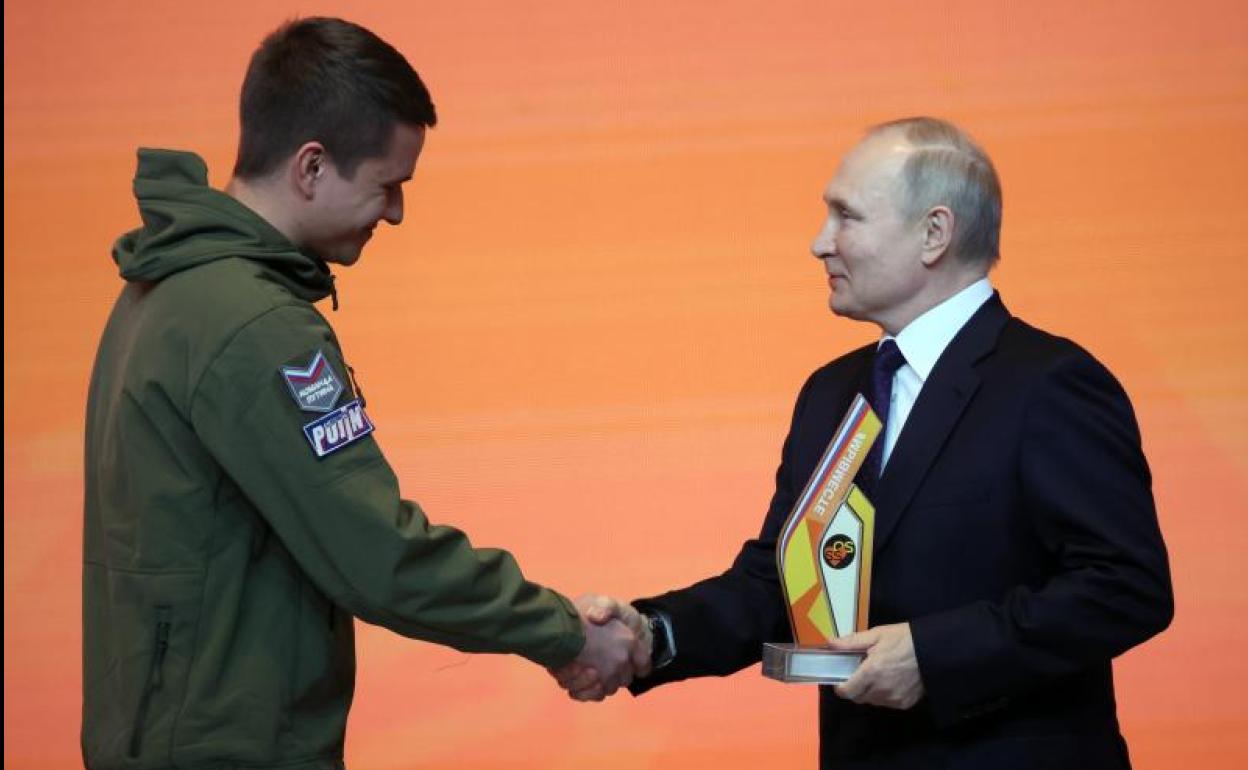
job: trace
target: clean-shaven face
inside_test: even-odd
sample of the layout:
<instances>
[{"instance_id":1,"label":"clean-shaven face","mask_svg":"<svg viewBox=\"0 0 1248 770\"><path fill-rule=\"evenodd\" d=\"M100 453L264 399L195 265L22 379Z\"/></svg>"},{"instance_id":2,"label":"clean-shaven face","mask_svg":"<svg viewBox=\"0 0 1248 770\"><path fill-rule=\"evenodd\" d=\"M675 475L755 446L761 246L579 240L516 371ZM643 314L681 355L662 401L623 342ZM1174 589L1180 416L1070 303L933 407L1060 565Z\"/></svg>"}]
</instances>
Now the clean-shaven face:
<instances>
[{"instance_id":1,"label":"clean-shaven face","mask_svg":"<svg viewBox=\"0 0 1248 770\"><path fill-rule=\"evenodd\" d=\"M307 222L303 244L327 262L348 265L356 262L378 223L383 221L396 226L402 221L404 211L403 184L411 179L424 142L425 131L423 127L397 124L389 145L383 156L361 160L350 179L344 178L330 158L317 182L313 209Z\"/></svg>"},{"instance_id":2,"label":"clean-shaven face","mask_svg":"<svg viewBox=\"0 0 1248 770\"><path fill-rule=\"evenodd\" d=\"M922 220L912 221L903 215L904 185L899 173L912 146L895 134L887 133L867 138L844 157L841 166L824 191L828 219L810 246L813 255L824 263L831 290L829 304L834 313L849 318L873 322L894 334L901 330L895 327L924 287L927 276L921 260L923 239Z\"/></svg>"}]
</instances>

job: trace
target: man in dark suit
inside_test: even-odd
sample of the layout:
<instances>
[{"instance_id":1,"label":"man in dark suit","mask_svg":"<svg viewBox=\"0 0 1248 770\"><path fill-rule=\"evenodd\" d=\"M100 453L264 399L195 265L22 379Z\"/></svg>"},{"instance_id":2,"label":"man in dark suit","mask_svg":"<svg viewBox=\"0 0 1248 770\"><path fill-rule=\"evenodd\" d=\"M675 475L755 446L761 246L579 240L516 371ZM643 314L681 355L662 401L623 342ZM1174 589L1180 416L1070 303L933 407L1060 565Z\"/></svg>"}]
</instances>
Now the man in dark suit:
<instances>
[{"instance_id":1,"label":"man in dark suit","mask_svg":"<svg viewBox=\"0 0 1248 770\"><path fill-rule=\"evenodd\" d=\"M811 250L826 268L834 313L880 326L883 338L826 365L809 377L798 398L776 479L776 491L758 538L747 542L727 572L686 588L626 605L602 598L597 615L649 623L654 633L654 670L631 686L634 694L693 676L726 675L759 661L763 643L791 639L774 553L777 536L855 393L865 394L886 426L857 480L876 505L877 521L869 630L836 640L836 648L866 651L866 659L848 682L820 689L821 768L1127 768L1130 764L1116 718L1111 659L1167 627L1173 611L1167 559L1152 500L1150 476L1129 399L1112 375L1081 347L1013 318L986 279L997 256L1002 199L996 173L986 154L956 126L935 119L915 117L877 126L848 154L824 193L829 215ZM602 696L592 670L571 666L555 675L579 700Z\"/></svg>"}]
</instances>

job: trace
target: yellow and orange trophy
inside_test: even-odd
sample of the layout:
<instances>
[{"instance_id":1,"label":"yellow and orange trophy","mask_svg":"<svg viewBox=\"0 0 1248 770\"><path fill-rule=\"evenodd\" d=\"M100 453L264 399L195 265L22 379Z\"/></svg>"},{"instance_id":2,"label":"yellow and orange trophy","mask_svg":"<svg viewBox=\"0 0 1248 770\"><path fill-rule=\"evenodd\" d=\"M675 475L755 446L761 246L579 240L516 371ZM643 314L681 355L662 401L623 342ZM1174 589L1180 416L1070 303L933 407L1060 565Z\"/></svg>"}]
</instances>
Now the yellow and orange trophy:
<instances>
[{"instance_id":1,"label":"yellow and orange trophy","mask_svg":"<svg viewBox=\"0 0 1248 770\"><path fill-rule=\"evenodd\" d=\"M792 644L766 643L763 652L763 675L780 681L830 684L846 680L862 661L864 653L833 651L826 646L831 639L867 628L874 532L874 506L852 482L883 426L863 396L857 395L788 518L777 542L777 560L794 639Z\"/></svg>"}]
</instances>

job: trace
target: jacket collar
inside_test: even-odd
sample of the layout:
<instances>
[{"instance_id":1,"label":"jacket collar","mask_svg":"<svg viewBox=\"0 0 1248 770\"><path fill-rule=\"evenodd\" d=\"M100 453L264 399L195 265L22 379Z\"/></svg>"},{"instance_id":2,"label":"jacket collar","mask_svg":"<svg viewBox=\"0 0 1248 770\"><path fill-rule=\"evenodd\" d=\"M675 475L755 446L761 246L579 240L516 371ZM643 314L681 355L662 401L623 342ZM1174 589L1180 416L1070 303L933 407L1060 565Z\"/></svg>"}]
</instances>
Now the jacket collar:
<instances>
[{"instance_id":1,"label":"jacket collar","mask_svg":"<svg viewBox=\"0 0 1248 770\"><path fill-rule=\"evenodd\" d=\"M976 364L993 351L1010 315L995 291L958 333L938 359L903 428L877 487L874 503L876 512L875 551L880 552L886 545L920 485L979 386L981 379L975 368Z\"/></svg>"}]
</instances>

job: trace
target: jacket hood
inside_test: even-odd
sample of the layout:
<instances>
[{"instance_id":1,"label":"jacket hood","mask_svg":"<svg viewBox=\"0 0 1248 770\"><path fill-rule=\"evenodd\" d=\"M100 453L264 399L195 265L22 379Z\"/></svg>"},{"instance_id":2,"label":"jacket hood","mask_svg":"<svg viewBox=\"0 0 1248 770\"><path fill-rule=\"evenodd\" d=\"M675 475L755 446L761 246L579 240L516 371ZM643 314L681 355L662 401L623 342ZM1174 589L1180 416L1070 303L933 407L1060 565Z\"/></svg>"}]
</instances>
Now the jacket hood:
<instances>
[{"instance_id":1,"label":"jacket hood","mask_svg":"<svg viewBox=\"0 0 1248 770\"><path fill-rule=\"evenodd\" d=\"M333 278L324 260L299 250L293 243L260 216L229 195L208 186L207 168L201 157L189 152L142 148L138 150L138 165L133 187L144 226L122 235L113 246L113 257L126 281L156 282L183 270L225 258L246 258L265 264L278 280L298 296L311 302L321 299L333 292Z\"/></svg>"}]
</instances>

